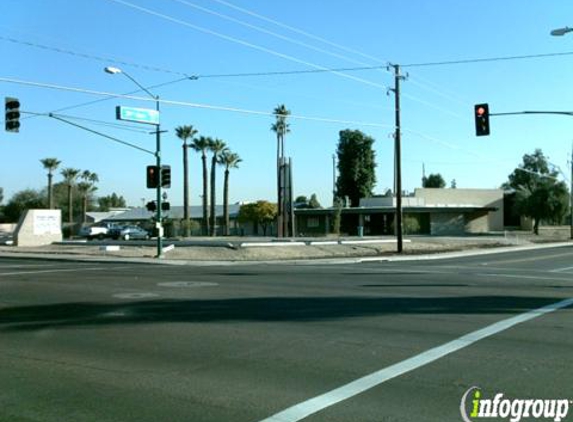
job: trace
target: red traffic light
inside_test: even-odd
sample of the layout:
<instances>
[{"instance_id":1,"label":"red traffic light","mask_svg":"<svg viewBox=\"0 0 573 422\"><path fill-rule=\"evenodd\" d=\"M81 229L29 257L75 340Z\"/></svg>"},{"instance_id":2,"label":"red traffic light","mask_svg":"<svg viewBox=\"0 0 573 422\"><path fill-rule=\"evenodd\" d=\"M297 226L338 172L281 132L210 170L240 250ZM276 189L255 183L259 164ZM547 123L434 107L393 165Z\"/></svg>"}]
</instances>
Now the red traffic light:
<instances>
[{"instance_id":1,"label":"red traffic light","mask_svg":"<svg viewBox=\"0 0 573 422\"><path fill-rule=\"evenodd\" d=\"M474 107L475 116L475 120L476 136L486 136L490 134L489 111L489 106L486 102L482 104L476 104Z\"/></svg>"},{"instance_id":2,"label":"red traffic light","mask_svg":"<svg viewBox=\"0 0 573 422\"><path fill-rule=\"evenodd\" d=\"M153 165L149 165L146 169L146 180L147 188L157 188L159 184L159 174L158 167Z\"/></svg>"}]
</instances>

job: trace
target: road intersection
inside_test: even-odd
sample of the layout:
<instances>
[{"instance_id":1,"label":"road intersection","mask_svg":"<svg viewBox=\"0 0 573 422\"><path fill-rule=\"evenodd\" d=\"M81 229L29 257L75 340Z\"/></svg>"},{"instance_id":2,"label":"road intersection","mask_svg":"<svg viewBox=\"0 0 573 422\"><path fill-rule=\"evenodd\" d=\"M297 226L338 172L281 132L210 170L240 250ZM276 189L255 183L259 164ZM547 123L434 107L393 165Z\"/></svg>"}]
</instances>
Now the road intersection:
<instances>
[{"instance_id":1,"label":"road intersection","mask_svg":"<svg viewBox=\"0 0 573 422\"><path fill-rule=\"evenodd\" d=\"M125 263L93 263L0 259L0 376L4 383L0 393L0 420L21 421L241 421L250 422L273 421L412 421L461 420L460 401L467 390L478 385L488 397L500 392L515 398L573 399L571 355L572 348L573 249L564 247L440 260L351 264L204 266L163 266Z\"/></svg>"}]
</instances>

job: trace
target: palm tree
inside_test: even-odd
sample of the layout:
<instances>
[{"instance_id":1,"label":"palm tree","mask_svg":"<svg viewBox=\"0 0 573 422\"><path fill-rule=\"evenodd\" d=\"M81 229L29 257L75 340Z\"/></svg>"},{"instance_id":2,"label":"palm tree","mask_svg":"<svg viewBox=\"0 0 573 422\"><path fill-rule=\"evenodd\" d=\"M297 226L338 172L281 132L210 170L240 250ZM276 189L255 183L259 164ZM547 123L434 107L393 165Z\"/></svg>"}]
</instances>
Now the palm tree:
<instances>
[{"instance_id":1,"label":"palm tree","mask_svg":"<svg viewBox=\"0 0 573 422\"><path fill-rule=\"evenodd\" d=\"M79 169L70 168L66 168L61 171L61 175L64 177L64 181L67 186L68 190L68 223L73 223L73 214L72 193L72 189L80 173Z\"/></svg>"},{"instance_id":2,"label":"palm tree","mask_svg":"<svg viewBox=\"0 0 573 422\"><path fill-rule=\"evenodd\" d=\"M290 132L290 126L286 120L290 112L283 103L282 104L274 108L273 113L276 119L274 124L271 125L271 130L276 133L277 143L277 206L278 210L277 215L277 223L278 235L279 237L283 236L283 216L284 212L283 208L284 196L281 190L281 168L284 155L284 136Z\"/></svg>"},{"instance_id":3,"label":"palm tree","mask_svg":"<svg viewBox=\"0 0 573 422\"><path fill-rule=\"evenodd\" d=\"M49 209L54 209L53 186L52 182L53 178L53 173L62 162L56 158L45 158L40 160L45 169L48 170L48 205Z\"/></svg>"},{"instance_id":4,"label":"palm tree","mask_svg":"<svg viewBox=\"0 0 573 422\"><path fill-rule=\"evenodd\" d=\"M238 168L238 164L243 161L238 154L234 153L227 149L228 150L223 151L219 157L219 163L225 167L224 180L224 196L223 201L224 213L224 232L225 236L229 236L230 227L229 218L229 174L231 168Z\"/></svg>"},{"instance_id":5,"label":"palm tree","mask_svg":"<svg viewBox=\"0 0 573 422\"><path fill-rule=\"evenodd\" d=\"M277 139L277 161L284 156L284 136L288 133L290 133L290 124L286 121L288 116L292 113L288 110L284 104L282 104L274 108L273 113L276 119L275 123L271 126L271 130L276 133Z\"/></svg>"},{"instance_id":6,"label":"palm tree","mask_svg":"<svg viewBox=\"0 0 573 422\"><path fill-rule=\"evenodd\" d=\"M91 193L98 189L94 186L99 180L98 174L88 171L90 170L85 170L81 175L82 182L78 183L78 189L82 196L82 207L83 223L86 223L87 219L88 198L90 193Z\"/></svg>"},{"instance_id":7,"label":"palm tree","mask_svg":"<svg viewBox=\"0 0 573 422\"><path fill-rule=\"evenodd\" d=\"M194 138L192 143L190 145L193 150L197 152L201 152L203 180L203 193L202 197L203 213L203 235L209 235L209 220L208 197L208 178L207 155L207 151L212 140L211 138L203 136L198 137L200 138Z\"/></svg>"},{"instance_id":8,"label":"palm tree","mask_svg":"<svg viewBox=\"0 0 573 422\"><path fill-rule=\"evenodd\" d=\"M211 221L210 228L211 232L210 235L215 237L216 233L216 214L215 210L216 196L216 165L220 155L227 149L225 142L219 139L216 139L211 141L209 145L209 149L213 155L212 154L211 173L211 181L210 179L211 187L211 197L210 195L211 203L211 210L210 214Z\"/></svg>"},{"instance_id":9,"label":"palm tree","mask_svg":"<svg viewBox=\"0 0 573 422\"><path fill-rule=\"evenodd\" d=\"M188 172L188 149L190 145L186 142L189 140L193 141L194 136L199 132L191 125L187 125L183 126L175 127L176 136L183 141L183 178L184 176L183 185L183 199L184 213L183 217L185 221L185 235L186 237L190 236L189 211L189 195Z\"/></svg>"}]
</instances>

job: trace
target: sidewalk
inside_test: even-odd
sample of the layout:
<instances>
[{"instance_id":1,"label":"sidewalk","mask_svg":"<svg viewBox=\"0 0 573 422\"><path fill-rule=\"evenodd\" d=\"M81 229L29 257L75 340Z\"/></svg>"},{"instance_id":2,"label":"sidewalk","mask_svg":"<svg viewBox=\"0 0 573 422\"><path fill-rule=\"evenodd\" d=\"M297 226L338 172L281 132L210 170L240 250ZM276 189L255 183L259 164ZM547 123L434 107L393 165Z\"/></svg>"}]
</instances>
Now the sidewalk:
<instances>
[{"instance_id":1,"label":"sidewalk","mask_svg":"<svg viewBox=\"0 0 573 422\"><path fill-rule=\"evenodd\" d=\"M507 238L500 236L451 237L434 237L422 236L405 239L402 255L396 253L395 238L351 238L349 243L333 244L337 239L308 239L280 242L275 239L242 238L218 240L208 238L196 239L186 242L177 242L165 241L165 246L175 243L175 248L165 253L162 259L156 259L156 246L154 242L116 242L120 250L104 250L106 242L68 242L39 247L28 247L0 246L0 257L30 258L100 262L120 262L183 265L226 265L244 263L288 263L295 264L310 263L340 263L401 260L437 259L540 248L573 246L573 242L565 242L549 238L535 238L544 243L534 243L526 239Z\"/></svg>"}]
</instances>

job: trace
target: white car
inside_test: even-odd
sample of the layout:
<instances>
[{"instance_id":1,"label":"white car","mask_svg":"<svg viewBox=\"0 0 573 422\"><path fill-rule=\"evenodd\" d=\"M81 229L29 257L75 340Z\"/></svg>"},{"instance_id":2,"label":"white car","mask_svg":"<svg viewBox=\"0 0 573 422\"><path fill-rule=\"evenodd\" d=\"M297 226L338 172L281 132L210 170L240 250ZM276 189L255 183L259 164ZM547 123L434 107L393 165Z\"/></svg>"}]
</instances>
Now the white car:
<instances>
[{"instance_id":1,"label":"white car","mask_svg":"<svg viewBox=\"0 0 573 422\"><path fill-rule=\"evenodd\" d=\"M97 224L90 226L85 226L80 229L79 234L80 236L85 237L89 240L98 239L103 239L109 236L109 231L113 225L109 224Z\"/></svg>"}]
</instances>

